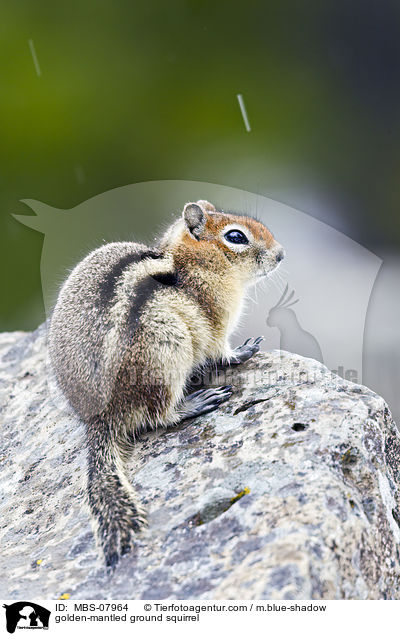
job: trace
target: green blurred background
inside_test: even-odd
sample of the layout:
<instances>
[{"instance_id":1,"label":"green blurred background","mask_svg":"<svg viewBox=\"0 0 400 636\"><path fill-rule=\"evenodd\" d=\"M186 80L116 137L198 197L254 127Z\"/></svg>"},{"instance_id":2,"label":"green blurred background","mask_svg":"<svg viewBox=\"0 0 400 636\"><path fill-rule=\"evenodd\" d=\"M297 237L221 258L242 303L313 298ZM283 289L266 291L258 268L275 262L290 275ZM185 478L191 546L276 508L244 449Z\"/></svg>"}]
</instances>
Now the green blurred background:
<instances>
[{"instance_id":1,"label":"green blurred background","mask_svg":"<svg viewBox=\"0 0 400 636\"><path fill-rule=\"evenodd\" d=\"M381 255L398 252L400 243L399 190L400 56L400 3L362 0L251 2L242 3L199 1L140 2L71 0L67 3L21 0L2 3L0 27L1 75L0 120L1 129L0 172L1 309L0 330L32 329L44 319L40 277L40 258L43 235L19 224L10 213L30 213L20 199L34 198L59 208L70 208L96 194L121 185L156 179L191 179L229 185L261 193L307 211ZM252 132L246 132L236 94L243 94ZM29 40L33 43L39 68L35 65Z\"/></svg>"}]
</instances>

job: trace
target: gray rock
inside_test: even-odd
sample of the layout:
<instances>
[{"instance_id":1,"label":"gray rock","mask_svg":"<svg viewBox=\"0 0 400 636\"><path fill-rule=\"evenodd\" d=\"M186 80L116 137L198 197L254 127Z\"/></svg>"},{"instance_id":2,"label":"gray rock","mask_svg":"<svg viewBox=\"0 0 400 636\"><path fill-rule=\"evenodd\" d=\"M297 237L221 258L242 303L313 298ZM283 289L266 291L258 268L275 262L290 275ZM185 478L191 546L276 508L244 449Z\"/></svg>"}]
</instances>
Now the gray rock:
<instances>
[{"instance_id":1,"label":"gray rock","mask_svg":"<svg viewBox=\"0 0 400 636\"><path fill-rule=\"evenodd\" d=\"M132 453L131 478L148 512L149 528L139 536L134 554L124 557L112 576L104 568L95 544L85 500L85 458L83 426L64 407L49 383L46 362L45 329L44 325L32 334L16 333L0 335L0 413L2 433L0 456L0 520L1 562L0 597L11 599L52 599L68 592L72 598L245 599L400 599L399 545L400 541L400 438L384 400L366 388L344 381L313 360L278 351L261 354L230 374L236 395L218 411L171 429L144 434ZM223 377L208 379L220 383L230 381Z\"/></svg>"}]
</instances>

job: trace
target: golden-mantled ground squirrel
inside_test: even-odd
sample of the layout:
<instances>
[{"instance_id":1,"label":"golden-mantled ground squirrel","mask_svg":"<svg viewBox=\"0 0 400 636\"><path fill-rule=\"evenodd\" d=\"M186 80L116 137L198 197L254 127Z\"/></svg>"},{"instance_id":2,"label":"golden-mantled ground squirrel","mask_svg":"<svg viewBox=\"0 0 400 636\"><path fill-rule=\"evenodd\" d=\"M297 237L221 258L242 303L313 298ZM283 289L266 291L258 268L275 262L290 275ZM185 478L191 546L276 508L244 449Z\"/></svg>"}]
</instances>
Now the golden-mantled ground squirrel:
<instances>
[{"instance_id":1,"label":"golden-mantled ground squirrel","mask_svg":"<svg viewBox=\"0 0 400 636\"><path fill-rule=\"evenodd\" d=\"M88 443L88 500L108 567L114 566L121 555L129 551L133 543L133 535L146 521L126 475L126 464L136 431L170 425L214 410L231 396L232 386L226 386L185 394L190 375L210 361L237 364L248 359L258 350L262 338L252 339L232 351L227 340L238 320L246 288L272 271L283 257L283 250L263 224L249 217L219 212L207 201L186 204L181 218L172 225L153 250L137 243L124 242L107 244L89 254L72 272L61 289L50 323L49 342L50 358L58 384L75 411L86 424Z\"/></svg>"}]
</instances>

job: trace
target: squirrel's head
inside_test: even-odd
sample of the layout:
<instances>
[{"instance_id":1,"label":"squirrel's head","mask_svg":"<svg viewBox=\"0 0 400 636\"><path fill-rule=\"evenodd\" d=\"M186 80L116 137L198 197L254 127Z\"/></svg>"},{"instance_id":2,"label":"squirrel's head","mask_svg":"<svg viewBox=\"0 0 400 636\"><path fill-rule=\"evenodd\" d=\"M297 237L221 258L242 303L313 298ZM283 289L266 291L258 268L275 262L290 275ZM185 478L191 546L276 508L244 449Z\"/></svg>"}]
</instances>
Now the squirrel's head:
<instances>
[{"instance_id":1,"label":"squirrel's head","mask_svg":"<svg viewBox=\"0 0 400 636\"><path fill-rule=\"evenodd\" d=\"M209 202L201 200L196 203L189 203L185 205L182 216L169 230L161 241L161 248L174 250L182 246L186 254L192 253L194 259L198 262L202 257L213 269L227 262L236 270L238 278L242 279L244 283L251 283L267 275L276 268L285 255L282 247L274 238L270 231L259 221L247 216L220 212Z\"/></svg>"}]
</instances>

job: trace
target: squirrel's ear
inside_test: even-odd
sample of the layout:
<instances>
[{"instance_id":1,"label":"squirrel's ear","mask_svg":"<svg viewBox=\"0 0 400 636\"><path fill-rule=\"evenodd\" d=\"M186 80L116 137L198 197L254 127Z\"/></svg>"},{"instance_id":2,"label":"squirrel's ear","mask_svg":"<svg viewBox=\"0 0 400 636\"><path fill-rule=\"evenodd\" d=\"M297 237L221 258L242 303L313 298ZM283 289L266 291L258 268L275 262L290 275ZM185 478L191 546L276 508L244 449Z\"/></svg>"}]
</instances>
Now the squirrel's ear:
<instances>
[{"instance_id":1,"label":"squirrel's ear","mask_svg":"<svg viewBox=\"0 0 400 636\"><path fill-rule=\"evenodd\" d=\"M217 211L216 210L215 206L211 203L205 200L198 200L197 203L202 209L206 211L211 213L215 213Z\"/></svg>"},{"instance_id":2,"label":"squirrel's ear","mask_svg":"<svg viewBox=\"0 0 400 636\"><path fill-rule=\"evenodd\" d=\"M189 203L185 205L183 212L183 217L186 225L191 234L197 239L198 239L204 228L206 219L205 214L201 207L194 203Z\"/></svg>"}]
</instances>

